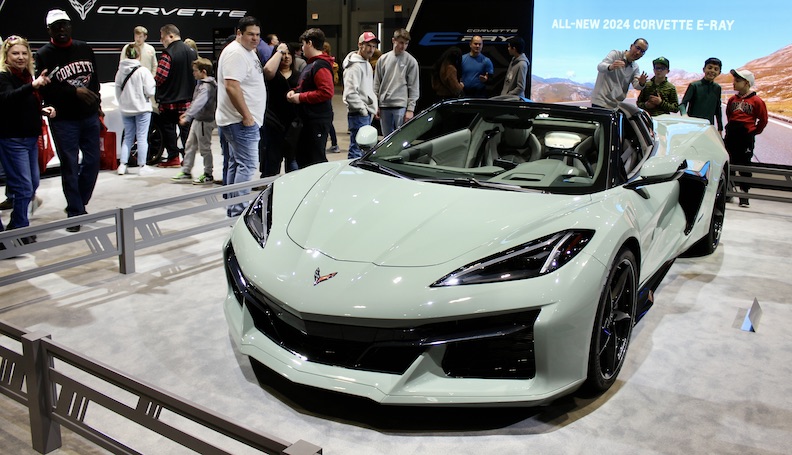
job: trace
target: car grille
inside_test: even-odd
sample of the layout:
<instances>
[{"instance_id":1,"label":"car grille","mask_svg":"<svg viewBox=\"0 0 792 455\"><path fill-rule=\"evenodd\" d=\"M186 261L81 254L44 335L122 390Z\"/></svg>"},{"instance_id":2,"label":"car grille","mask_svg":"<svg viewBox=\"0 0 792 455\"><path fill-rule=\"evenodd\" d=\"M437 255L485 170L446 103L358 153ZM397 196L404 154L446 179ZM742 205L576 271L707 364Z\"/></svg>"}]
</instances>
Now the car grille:
<instances>
[{"instance_id":1,"label":"car grille","mask_svg":"<svg viewBox=\"0 0 792 455\"><path fill-rule=\"evenodd\" d=\"M431 346L446 345L446 350L441 363L444 372L451 377L507 379L529 379L535 377L534 325L540 310L535 310L438 322L422 321L417 325L392 327L373 319L355 319L355 325L316 321L287 310L284 305L249 282L241 272L230 241L225 251L225 266L227 279L239 303L247 307L257 329L282 347L313 362L355 369L396 374L403 374L418 357Z\"/></svg>"}]
</instances>

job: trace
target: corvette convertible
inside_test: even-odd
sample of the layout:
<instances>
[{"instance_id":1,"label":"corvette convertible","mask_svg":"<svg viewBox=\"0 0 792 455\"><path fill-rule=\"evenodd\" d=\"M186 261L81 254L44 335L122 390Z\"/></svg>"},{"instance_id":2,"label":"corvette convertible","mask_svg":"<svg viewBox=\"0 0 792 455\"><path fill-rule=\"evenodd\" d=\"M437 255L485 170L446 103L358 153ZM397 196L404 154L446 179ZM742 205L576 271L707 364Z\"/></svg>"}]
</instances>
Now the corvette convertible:
<instances>
[{"instance_id":1,"label":"corvette convertible","mask_svg":"<svg viewBox=\"0 0 792 455\"><path fill-rule=\"evenodd\" d=\"M660 281L677 257L709 255L718 247L725 212L728 159L719 134L704 120L675 116L649 117L643 110L625 104L613 110L597 108L508 101L462 99L436 104L375 145L376 135L364 127L356 137L371 147L361 159L318 164L278 178L257 195L232 231L223 249L229 292L223 307L232 337L241 353L296 383L367 398L385 404L453 406L545 404L582 387L596 393L612 387L625 361L633 327L651 306Z\"/></svg>"}]
</instances>

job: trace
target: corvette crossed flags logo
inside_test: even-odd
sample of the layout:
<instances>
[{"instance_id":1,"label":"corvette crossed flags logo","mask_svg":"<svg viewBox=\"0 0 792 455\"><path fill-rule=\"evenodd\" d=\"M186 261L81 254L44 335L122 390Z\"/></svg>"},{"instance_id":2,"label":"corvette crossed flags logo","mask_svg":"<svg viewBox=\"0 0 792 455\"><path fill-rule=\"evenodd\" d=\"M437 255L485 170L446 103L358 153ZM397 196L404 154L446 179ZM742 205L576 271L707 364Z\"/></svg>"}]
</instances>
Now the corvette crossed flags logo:
<instances>
[{"instance_id":1,"label":"corvette crossed flags logo","mask_svg":"<svg viewBox=\"0 0 792 455\"><path fill-rule=\"evenodd\" d=\"M315 271L314 276L314 286L325 281L330 279L337 275L337 271L326 275L321 275L320 269L318 267Z\"/></svg>"}]
</instances>

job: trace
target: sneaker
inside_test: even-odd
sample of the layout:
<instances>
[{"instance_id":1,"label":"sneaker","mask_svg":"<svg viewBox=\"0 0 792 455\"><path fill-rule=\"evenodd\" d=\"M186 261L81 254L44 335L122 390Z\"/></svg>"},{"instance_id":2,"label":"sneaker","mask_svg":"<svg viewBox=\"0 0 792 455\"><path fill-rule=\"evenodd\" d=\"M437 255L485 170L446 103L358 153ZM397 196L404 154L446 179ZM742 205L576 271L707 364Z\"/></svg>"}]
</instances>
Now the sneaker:
<instances>
[{"instance_id":1,"label":"sneaker","mask_svg":"<svg viewBox=\"0 0 792 455\"><path fill-rule=\"evenodd\" d=\"M32 218L36 211L43 203L43 199L35 195L34 196L30 203L28 207L28 218Z\"/></svg>"},{"instance_id":2,"label":"sneaker","mask_svg":"<svg viewBox=\"0 0 792 455\"><path fill-rule=\"evenodd\" d=\"M163 161L158 164L158 167L168 168L179 167L181 166L181 161L180 159L177 155L176 157Z\"/></svg>"},{"instance_id":3,"label":"sneaker","mask_svg":"<svg viewBox=\"0 0 792 455\"><path fill-rule=\"evenodd\" d=\"M81 226L79 225L74 225L66 228L66 231L69 232L79 232L81 228Z\"/></svg>"},{"instance_id":4,"label":"sneaker","mask_svg":"<svg viewBox=\"0 0 792 455\"><path fill-rule=\"evenodd\" d=\"M210 174L202 174L201 176L195 179L192 183L195 185L209 185L214 184L214 180L212 175Z\"/></svg>"},{"instance_id":5,"label":"sneaker","mask_svg":"<svg viewBox=\"0 0 792 455\"><path fill-rule=\"evenodd\" d=\"M170 179L172 180L172 181L180 183L188 183L192 178L191 173L180 172Z\"/></svg>"},{"instance_id":6,"label":"sneaker","mask_svg":"<svg viewBox=\"0 0 792 455\"><path fill-rule=\"evenodd\" d=\"M138 175L141 176L146 176L155 173L155 171L151 167L147 165L143 165L139 170Z\"/></svg>"},{"instance_id":7,"label":"sneaker","mask_svg":"<svg viewBox=\"0 0 792 455\"><path fill-rule=\"evenodd\" d=\"M13 201L9 197L2 202L0 204L0 210L11 210L13 207Z\"/></svg>"},{"instance_id":8,"label":"sneaker","mask_svg":"<svg viewBox=\"0 0 792 455\"><path fill-rule=\"evenodd\" d=\"M122 175L126 174L127 169L127 165L123 163L120 163L117 169L117 173L118 175Z\"/></svg>"},{"instance_id":9,"label":"sneaker","mask_svg":"<svg viewBox=\"0 0 792 455\"><path fill-rule=\"evenodd\" d=\"M739 207L748 207L750 206L749 201L747 198L740 198L739 203Z\"/></svg>"},{"instance_id":10,"label":"sneaker","mask_svg":"<svg viewBox=\"0 0 792 455\"><path fill-rule=\"evenodd\" d=\"M337 146L332 146L326 149L326 153L340 153L340 150L338 146L336 145Z\"/></svg>"}]
</instances>

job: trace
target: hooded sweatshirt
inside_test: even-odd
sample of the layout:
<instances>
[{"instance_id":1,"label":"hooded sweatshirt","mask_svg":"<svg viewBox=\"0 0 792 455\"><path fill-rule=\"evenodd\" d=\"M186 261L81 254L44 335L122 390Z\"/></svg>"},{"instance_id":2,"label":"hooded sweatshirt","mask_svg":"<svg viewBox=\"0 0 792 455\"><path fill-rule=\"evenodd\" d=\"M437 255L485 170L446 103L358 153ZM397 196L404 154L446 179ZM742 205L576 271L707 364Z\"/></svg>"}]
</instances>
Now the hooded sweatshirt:
<instances>
[{"instance_id":1,"label":"hooded sweatshirt","mask_svg":"<svg viewBox=\"0 0 792 455\"><path fill-rule=\"evenodd\" d=\"M215 120L215 112L217 104L217 83L214 77L208 76L203 79L198 79L194 90L191 104L185 113L187 122L194 120L205 122L211 122Z\"/></svg>"},{"instance_id":2,"label":"hooded sweatshirt","mask_svg":"<svg viewBox=\"0 0 792 455\"><path fill-rule=\"evenodd\" d=\"M119 109L124 116L132 116L146 112L151 112L152 108L150 98L155 95L156 86L154 78L148 70L141 67L140 61L136 59L125 59L120 61L118 70L115 77L115 91L116 99L119 105ZM126 77L134 70L123 89L121 88Z\"/></svg>"},{"instance_id":3,"label":"hooded sweatshirt","mask_svg":"<svg viewBox=\"0 0 792 455\"><path fill-rule=\"evenodd\" d=\"M373 89L373 73L371 65L368 60L365 59L356 51L349 53L345 58L342 66L344 69L343 76L344 80L343 101L347 107L349 115L374 115L378 109L376 96Z\"/></svg>"}]
</instances>

